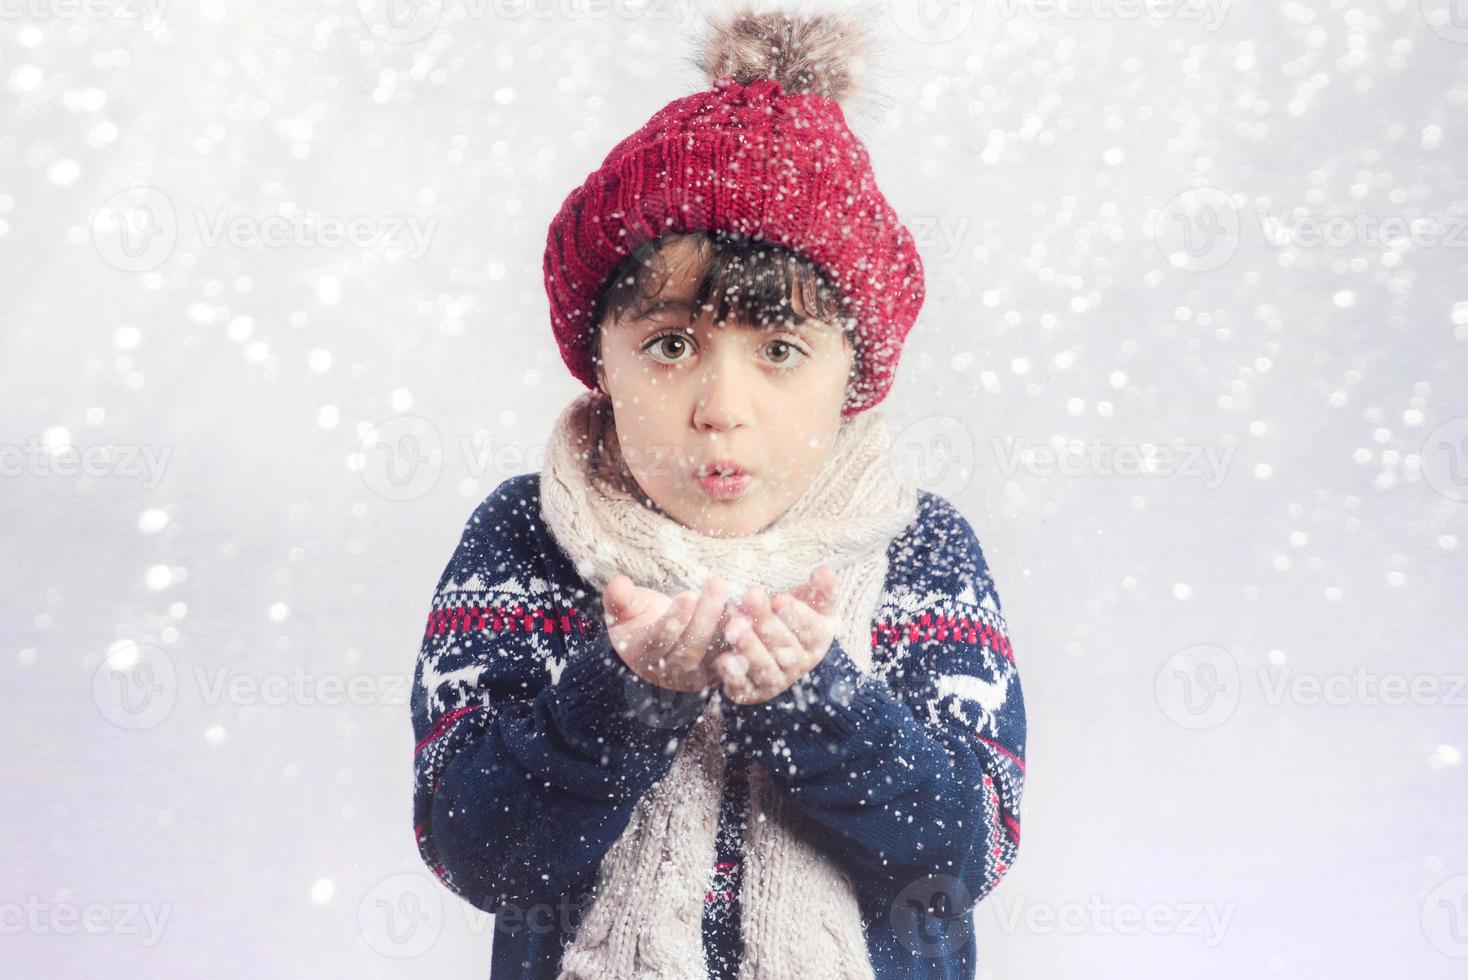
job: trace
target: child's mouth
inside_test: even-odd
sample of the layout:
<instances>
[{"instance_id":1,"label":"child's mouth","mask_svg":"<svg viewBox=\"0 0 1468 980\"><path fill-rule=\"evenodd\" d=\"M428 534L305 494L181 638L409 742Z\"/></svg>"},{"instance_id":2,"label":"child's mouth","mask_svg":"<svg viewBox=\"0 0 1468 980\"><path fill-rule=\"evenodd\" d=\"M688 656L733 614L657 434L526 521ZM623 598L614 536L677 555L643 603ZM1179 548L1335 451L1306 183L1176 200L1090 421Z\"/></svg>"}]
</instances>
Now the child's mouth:
<instances>
[{"instance_id":1,"label":"child's mouth","mask_svg":"<svg viewBox=\"0 0 1468 980\"><path fill-rule=\"evenodd\" d=\"M715 499L736 499L744 494L752 477L747 473L737 473L730 475L721 475L714 473L697 478L697 483L706 495Z\"/></svg>"}]
</instances>

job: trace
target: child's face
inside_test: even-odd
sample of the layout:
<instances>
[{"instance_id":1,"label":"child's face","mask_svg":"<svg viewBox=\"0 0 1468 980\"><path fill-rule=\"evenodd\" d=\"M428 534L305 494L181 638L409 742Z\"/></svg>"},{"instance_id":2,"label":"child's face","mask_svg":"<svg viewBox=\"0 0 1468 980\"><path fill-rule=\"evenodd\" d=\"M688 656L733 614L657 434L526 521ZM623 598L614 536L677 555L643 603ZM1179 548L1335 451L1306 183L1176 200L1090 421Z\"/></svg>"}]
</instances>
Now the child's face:
<instances>
[{"instance_id":1,"label":"child's face","mask_svg":"<svg viewBox=\"0 0 1468 980\"><path fill-rule=\"evenodd\" d=\"M613 401L617 437L632 477L658 508L683 525L713 537L756 534L777 519L805 492L826 458L841 424L841 410L854 354L849 341L837 325L811 319L790 328L735 321L716 327L711 309L690 312L700 269L692 241L676 239L665 247L669 273L653 309L603 323L601 332L602 382ZM713 460L735 460L748 474L736 496L703 486L696 474Z\"/></svg>"}]
</instances>

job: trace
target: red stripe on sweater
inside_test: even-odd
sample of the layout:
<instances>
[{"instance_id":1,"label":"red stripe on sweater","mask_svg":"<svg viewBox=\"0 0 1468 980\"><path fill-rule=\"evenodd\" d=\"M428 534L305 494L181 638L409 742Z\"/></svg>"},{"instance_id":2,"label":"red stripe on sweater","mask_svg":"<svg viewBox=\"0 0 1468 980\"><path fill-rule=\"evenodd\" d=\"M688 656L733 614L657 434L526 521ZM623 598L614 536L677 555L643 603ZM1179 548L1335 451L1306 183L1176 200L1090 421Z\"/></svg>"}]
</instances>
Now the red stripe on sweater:
<instances>
[{"instance_id":1,"label":"red stripe on sweater","mask_svg":"<svg viewBox=\"0 0 1468 980\"><path fill-rule=\"evenodd\" d=\"M976 734L974 737L997 750L1016 764L1022 774L1025 772L1025 765L1024 761L1000 744L992 740Z\"/></svg>"},{"instance_id":2,"label":"red stripe on sweater","mask_svg":"<svg viewBox=\"0 0 1468 980\"><path fill-rule=\"evenodd\" d=\"M569 633L574 629L583 636L595 627L575 608L545 607L527 607L521 604L510 606L474 605L452 607L431 611L425 629L425 637L434 637L447 633L488 632L537 632L551 634L556 632Z\"/></svg>"},{"instance_id":3,"label":"red stripe on sweater","mask_svg":"<svg viewBox=\"0 0 1468 980\"><path fill-rule=\"evenodd\" d=\"M472 711L479 710L483 705L471 705L457 708L445 714L435 723L433 727L416 745L414 751L415 758L430 743L439 737L459 718Z\"/></svg>"},{"instance_id":4,"label":"red stripe on sweater","mask_svg":"<svg viewBox=\"0 0 1468 980\"><path fill-rule=\"evenodd\" d=\"M1010 641L1002 632L990 624L967 617L949 616L938 613L923 613L915 619L892 622L881 622L874 625L871 632L871 642L875 646L885 643L895 645L905 639L909 642L924 640L946 641L971 645L988 645L1013 663L1014 658Z\"/></svg>"}]
</instances>

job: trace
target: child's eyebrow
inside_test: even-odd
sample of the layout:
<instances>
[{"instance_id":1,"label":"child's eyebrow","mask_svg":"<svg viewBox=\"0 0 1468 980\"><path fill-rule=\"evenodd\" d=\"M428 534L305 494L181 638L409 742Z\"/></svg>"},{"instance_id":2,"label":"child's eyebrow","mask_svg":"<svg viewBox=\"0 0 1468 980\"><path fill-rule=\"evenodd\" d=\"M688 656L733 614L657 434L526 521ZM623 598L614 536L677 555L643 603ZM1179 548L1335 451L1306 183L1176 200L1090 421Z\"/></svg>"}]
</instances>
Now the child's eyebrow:
<instances>
[{"instance_id":1,"label":"child's eyebrow","mask_svg":"<svg viewBox=\"0 0 1468 980\"><path fill-rule=\"evenodd\" d=\"M673 298L647 301L634 308L637 315L646 315L650 313L668 310L691 312L693 308L692 302L688 299Z\"/></svg>"},{"instance_id":2,"label":"child's eyebrow","mask_svg":"<svg viewBox=\"0 0 1468 980\"><path fill-rule=\"evenodd\" d=\"M680 298L650 300L640 303L633 308L632 315L636 317L644 317L658 312L673 311L689 315L690 320L694 305L691 300ZM768 330L791 329L804 334L817 335L825 333L831 324L818 318L806 316L796 318L792 324L772 323L762 325Z\"/></svg>"}]
</instances>

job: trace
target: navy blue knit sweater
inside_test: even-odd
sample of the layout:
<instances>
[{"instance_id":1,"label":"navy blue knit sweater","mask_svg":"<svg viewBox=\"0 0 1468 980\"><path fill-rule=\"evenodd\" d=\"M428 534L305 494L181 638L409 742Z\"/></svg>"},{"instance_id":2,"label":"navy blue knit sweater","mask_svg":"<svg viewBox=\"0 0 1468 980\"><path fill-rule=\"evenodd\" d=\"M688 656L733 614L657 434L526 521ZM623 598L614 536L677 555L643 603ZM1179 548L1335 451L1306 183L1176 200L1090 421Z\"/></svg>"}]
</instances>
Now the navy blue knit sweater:
<instances>
[{"instance_id":1,"label":"navy blue knit sweater","mask_svg":"<svg viewBox=\"0 0 1468 980\"><path fill-rule=\"evenodd\" d=\"M919 490L918 517L890 544L888 577L873 625L873 671L862 675L837 639L814 670L776 698L753 706L722 701L729 770L705 908L704 937L712 977L734 977L741 952L738 899L748 765L762 765L857 888L868 950L877 978L973 978L977 965L971 913L1014 863L1019 843L1026 727L1021 687L999 602L976 536L964 517L942 496ZM508 477L475 509L437 585L419 655L411 704L415 741L414 831L422 858L444 885L475 907L495 914L491 980L554 979L561 954L581 920L600 861L625 828L640 797L669 772L673 756L715 688L680 695L644 682L620 660L607 638L599 593L582 579L539 518L539 474ZM851 697L815 698L835 689Z\"/></svg>"}]
</instances>

